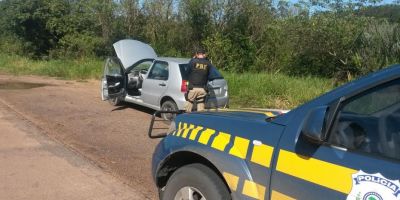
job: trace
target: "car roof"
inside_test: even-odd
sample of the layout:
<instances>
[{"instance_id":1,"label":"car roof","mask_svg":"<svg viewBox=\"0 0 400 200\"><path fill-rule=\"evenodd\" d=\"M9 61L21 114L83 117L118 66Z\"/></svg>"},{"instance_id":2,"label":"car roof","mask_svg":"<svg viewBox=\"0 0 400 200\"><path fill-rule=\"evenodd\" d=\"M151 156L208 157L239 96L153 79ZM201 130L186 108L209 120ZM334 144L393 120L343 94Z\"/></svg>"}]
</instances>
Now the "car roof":
<instances>
[{"instance_id":1,"label":"car roof","mask_svg":"<svg viewBox=\"0 0 400 200\"><path fill-rule=\"evenodd\" d=\"M164 61L169 62L173 62L179 64L185 64L189 63L190 59L189 58L185 58L169 57L157 57L156 60Z\"/></svg>"}]
</instances>

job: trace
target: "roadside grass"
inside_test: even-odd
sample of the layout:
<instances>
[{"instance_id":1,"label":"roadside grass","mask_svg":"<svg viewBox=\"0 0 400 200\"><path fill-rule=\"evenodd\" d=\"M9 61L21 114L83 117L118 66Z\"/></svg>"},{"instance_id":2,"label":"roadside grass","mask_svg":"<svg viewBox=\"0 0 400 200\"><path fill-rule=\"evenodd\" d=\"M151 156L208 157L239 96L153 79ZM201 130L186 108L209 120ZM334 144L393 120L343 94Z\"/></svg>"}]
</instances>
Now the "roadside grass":
<instances>
[{"instance_id":1,"label":"roadside grass","mask_svg":"<svg viewBox=\"0 0 400 200\"><path fill-rule=\"evenodd\" d=\"M312 99L333 88L332 81L333 80L313 77L292 77L278 73L274 74L268 73L235 73L223 72L224 77L228 82L231 108L264 108L291 109ZM75 60L51 60L47 61L39 60L34 60L19 56L14 55L0 54L0 72L3 72L16 75L35 75L55 77L65 79L81 80L88 79L97 79L101 78L104 62L102 59L90 58Z\"/></svg>"},{"instance_id":2,"label":"roadside grass","mask_svg":"<svg viewBox=\"0 0 400 200\"><path fill-rule=\"evenodd\" d=\"M332 80L328 79L312 77L291 77L283 74L275 73L277 74L265 73L243 73L239 74L235 73L222 73L228 82L230 99L230 106L237 108L266 108L287 109L291 109L308 101L332 89L333 87Z\"/></svg>"},{"instance_id":3,"label":"roadside grass","mask_svg":"<svg viewBox=\"0 0 400 200\"><path fill-rule=\"evenodd\" d=\"M19 56L14 55L0 54L0 71L16 75L35 75L55 77L59 78L68 79L74 79L78 80L89 79L99 79L101 75L102 69L104 63L101 59L88 58L76 60L70 60L66 59L60 60L51 60L47 61L43 60L34 60Z\"/></svg>"}]
</instances>

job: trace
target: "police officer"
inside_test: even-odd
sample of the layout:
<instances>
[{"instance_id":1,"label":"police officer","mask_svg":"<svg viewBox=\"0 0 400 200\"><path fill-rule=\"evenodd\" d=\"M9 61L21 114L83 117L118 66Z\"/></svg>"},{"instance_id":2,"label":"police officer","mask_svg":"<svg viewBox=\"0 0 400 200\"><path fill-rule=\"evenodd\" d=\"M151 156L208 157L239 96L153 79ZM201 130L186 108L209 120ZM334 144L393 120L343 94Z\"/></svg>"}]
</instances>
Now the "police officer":
<instances>
[{"instance_id":1,"label":"police officer","mask_svg":"<svg viewBox=\"0 0 400 200\"><path fill-rule=\"evenodd\" d=\"M188 80L189 84L188 86L189 90L187 96L187 101L185 107L186 112L191 112L193 107L193 103L196 99L197 105L197 111L203 111L204 109L205 97L207 93L206 90L210 68L213 67L209 60L206 57L204 48L198 48L195 53L195 56L191 60L188 65L189 65L189 75Z\"/></svg>"}]
</instances>

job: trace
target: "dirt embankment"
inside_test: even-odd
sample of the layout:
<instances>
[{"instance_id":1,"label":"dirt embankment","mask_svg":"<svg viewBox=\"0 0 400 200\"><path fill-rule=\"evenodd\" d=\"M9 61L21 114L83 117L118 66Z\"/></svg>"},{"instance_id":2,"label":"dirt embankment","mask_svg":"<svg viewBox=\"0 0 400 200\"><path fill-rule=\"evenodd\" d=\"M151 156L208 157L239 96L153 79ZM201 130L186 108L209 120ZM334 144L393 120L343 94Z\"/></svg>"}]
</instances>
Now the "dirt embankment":
<instances>
[{"instance_id":1,"label":"dirt embankment","mask_svg":"<svg viewBox=\"0 0 400 200\"><path fill-rule=\"evenodd\" d=\"M7 75L0 75L0 103L4 104L12 109L33 123L50 137L61 142L71 149L81 154L103 169L136 189L150 199L157 199L157 192L151 177L151 156L158 141L147 138L147 132L152 110L130 104L120 107L114 107L105 102L101 101L99 93L100 86L98 81L79 82L31 76L16 77Z\"/></svg>"}]
</instances>

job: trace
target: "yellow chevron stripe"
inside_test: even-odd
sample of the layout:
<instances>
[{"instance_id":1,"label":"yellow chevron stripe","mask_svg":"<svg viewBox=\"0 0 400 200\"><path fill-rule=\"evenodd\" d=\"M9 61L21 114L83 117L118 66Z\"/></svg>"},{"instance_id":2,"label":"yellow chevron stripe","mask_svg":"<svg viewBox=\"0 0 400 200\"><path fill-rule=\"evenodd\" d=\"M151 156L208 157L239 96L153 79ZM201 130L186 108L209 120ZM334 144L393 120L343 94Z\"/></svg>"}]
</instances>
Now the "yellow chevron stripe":
<instances>
[{"instance_id":1,"label":"yellow chevron stripe","mask_svg":"<svg viewBox=\"0 0 400 200\"><path fill-rule=\"evenodd\" d=\"M265 115L269 117L272 117L277 116L271 112L265 112Z\"/></svg>"},{"instance_id":2,"label":"yellow chevron stripe","mask_svg":"<svg viewBox=\"0 0 400 200\"><path fill-rule=\"evenodd\" d=\"M347 194L350 192L352 185L352 174L356 173L356 170L338 165L320 160L295 154L295 153L284 150L280 150L277 165L276 170L296 177L331 189Z\"/></svg>"},{"instance_id":3,"label":"yellow chevron stripe","mask_svg":"<svg viewBox=\"0 0 400 200\"><path fill-rule=\"evenodd\" d=\"M180 127L176 135L176 136L180 137L182 133L187 127L188 126L187 123L182 123L182 126L180 123Z\"/></svg>"},{"instance_id":4,"label":"yellow chevron stripe","mask_svg":"<svg viewBox=\"0 0 400 200\"><path fill-rule=\"evenodd\" d=\"M215 132L215 130L207 128L207 129L202 132L199 138L198 142L203 144L206 145L207 145L210 138Z\"/></svg>"},{"instance_id":5,"label":"yellow chevron stripe","mask_svg":"<svg viewBox=\"0 0 400 200\"><path fill-rule=\"evenodd\" d=\"M266 187L262 185L256 183L248 180L245 180L242 193L247 196L260 200L264 200L265 196Z\"/></svg>"},{"instance_id":6,"label":"yellow chevron stripe","mask_svg":"<svg viewBox=\"0 0 400 200\"><path fill-rule=\"evenodd\" d=\"M241 137L236 136L234 142L233 146L232 147L229 152L229 154L236 156L240 158L245 159L247 154L249 144L249 140Z\"/></svg>"},{"instance_id":7,"label":"yellow chevron stripe","mask_svg":"<svg viewBox=\"0 0 400 200\"><path fill-rule=\"evenodd\" d=\"M236 191L237 189L238 184L239 180L239 177L235 175L225 172L223 172L223 176L225 179L229 187L232 191Z\"/></svg>"},{"instance_id":8,"label":"yellow chevron stripe","mask_svg":"<svg viewBox=\"0 0 400 200\"><path fill-rule=\"evenodd\" d=\"M296 199L286 195L277 191L273 190L272 191L271 196L271 200L296 200Z\"/></svg>"},{"instance_id":9,"label":"yellow chevron stripe","mask_svg":"<svg viewBox=\"0 0 400 200\"><path fill-rule=\"evenodd\" d=\"M183 124L184 123L180 122L179 121L178 130L183 129Z\"/></svg>"},{"instance_id":10,"label":"yellow chevron stripe","mask_svg":"<svg viewBox=\"0 0 400 200\"><path fill-rule=\"evenodd\" d=\"M189 124L191 125L186 129L183 131L182 137L185 138L186 138L190 130L194 129L194 125L193 124Z\"/></svg>"},{"instance_id":11,"label":"yellow chevron stripe","mask_svg":"<svg viewBox=\"0 0 400 200\"><path fill-rule=\"evenodd\" d=\"M197 127L193 129L189 137L190 140L195 140L197 135L199 131L203 129L203 127L199 126L197 126Z\"/></svg>"},{"instance_id":12,"label":"yellow chevron stripe","mask_svg":"<svg viewBox=\"0 0 400 200\"><path fill-rule=\"evenodd\" d=\"M270 167L270 163L272 158L274 148L270 146L263 144L259 145L254 145L252 154L251 159L252 162L256 163L265 167Z\"/></svg>"},{"instance_id":13,"label":"yellow chevron stripe","mask_svg":"<svg viewBox=\"0 0 400 200\"><path fill-rule=\"evenodd\" d=\"M182 127L182 122L179 122L178 127L178 129L173 132L173 133L171 134L175 136L177 133Z\"/></svg>"},{"instance_id":14,"label":"yellow chevron stripe","mask_svg":"<svg viewBox=\"0 0 400 200\"><path fill-rule=\"evenodd\" d=\"M214 139L212 143L211 147L224 152L225 148L230 141L231 135L223 132L219 132L217 136Z\"/></svg>"}]
</instances>

